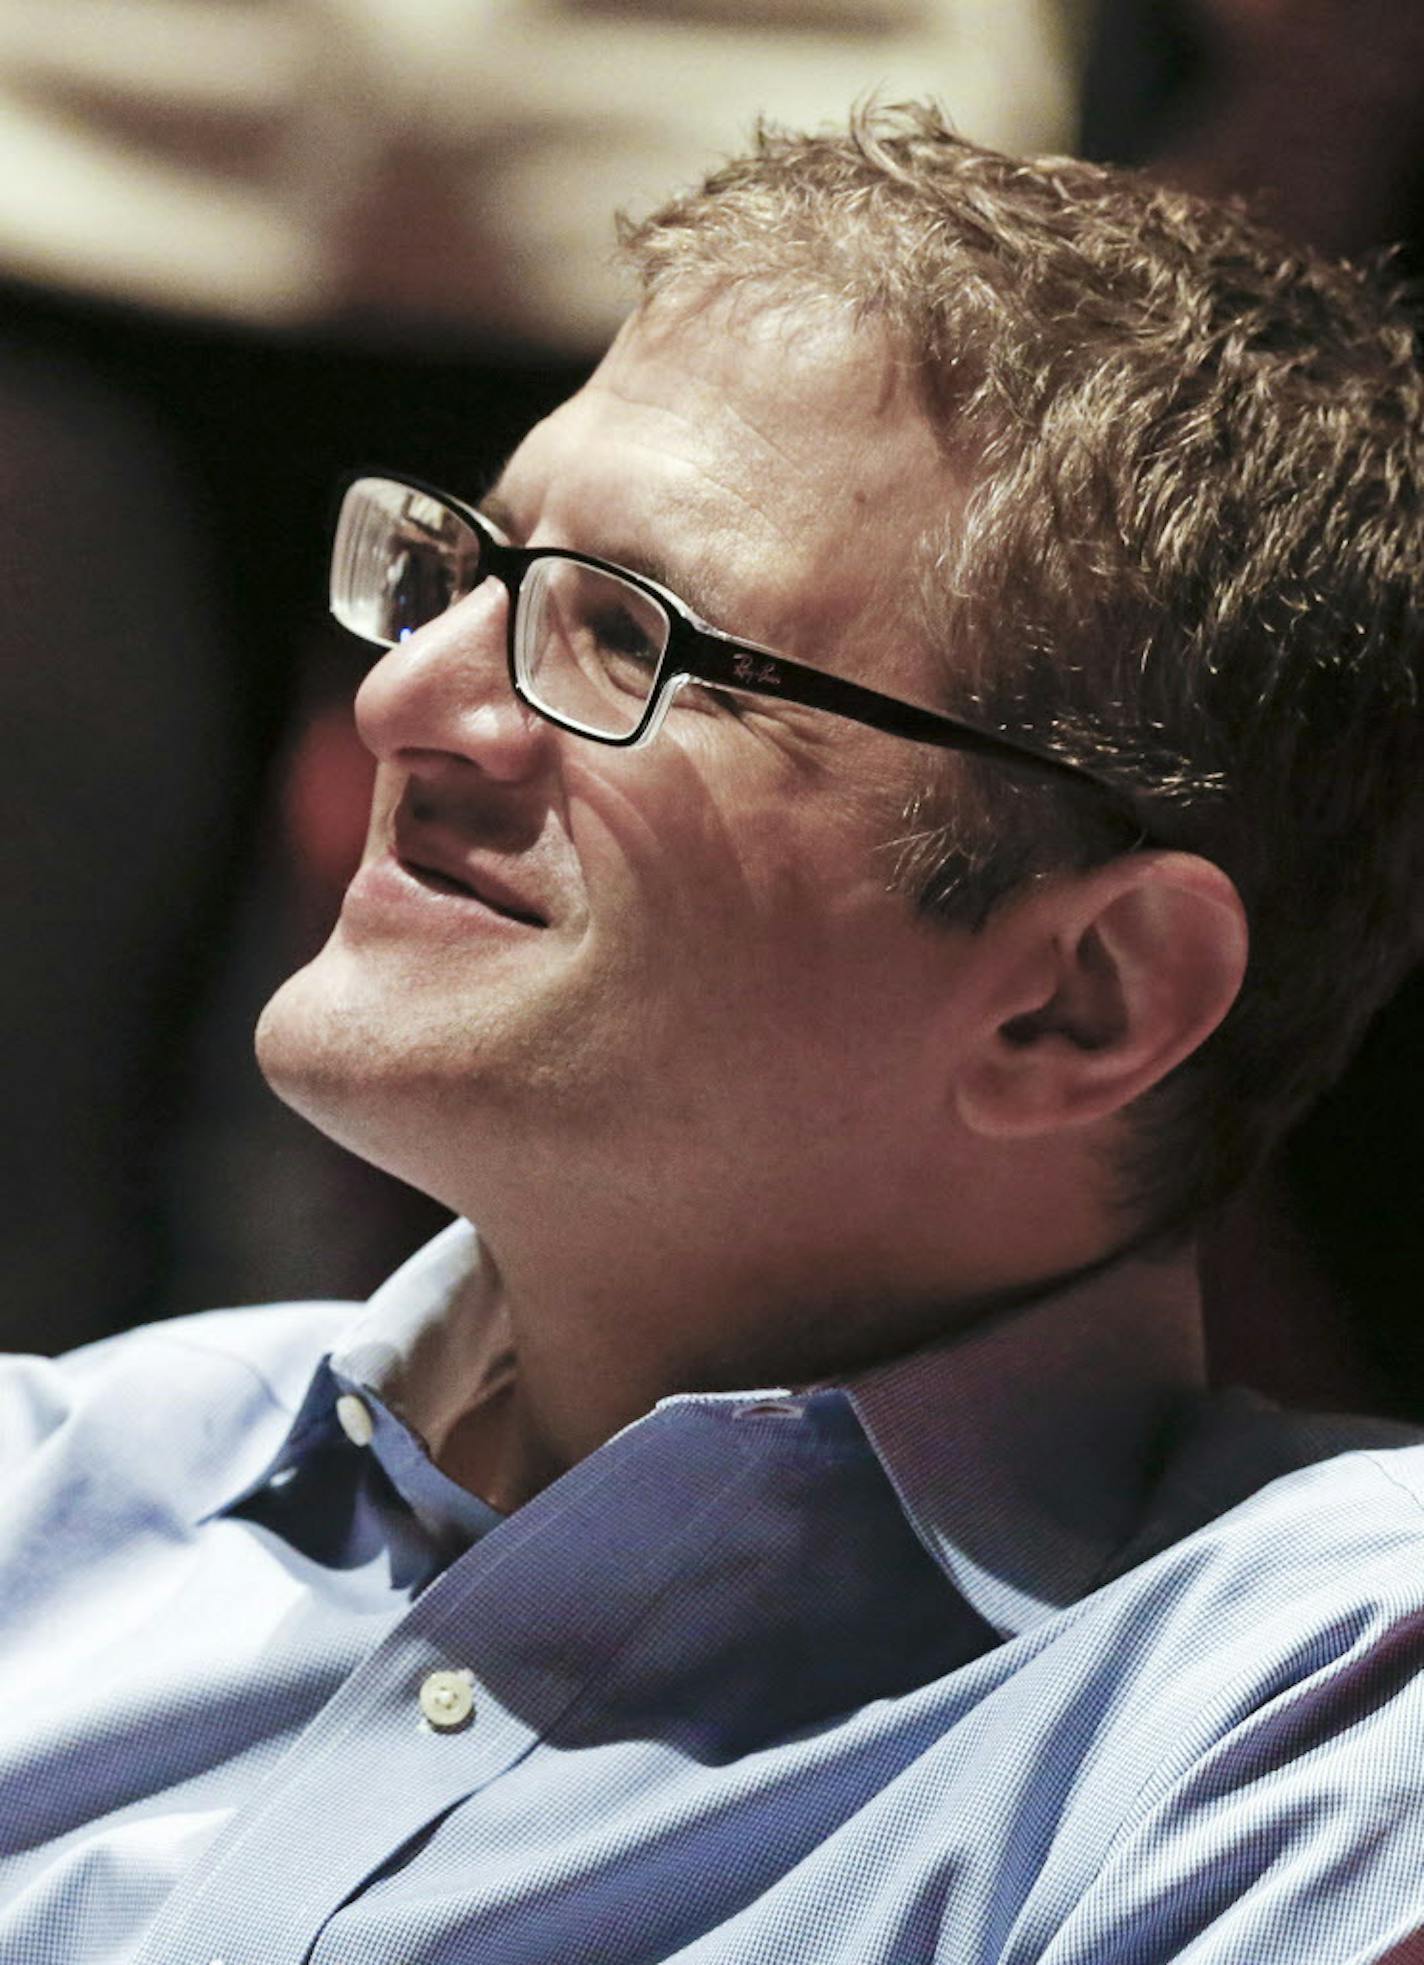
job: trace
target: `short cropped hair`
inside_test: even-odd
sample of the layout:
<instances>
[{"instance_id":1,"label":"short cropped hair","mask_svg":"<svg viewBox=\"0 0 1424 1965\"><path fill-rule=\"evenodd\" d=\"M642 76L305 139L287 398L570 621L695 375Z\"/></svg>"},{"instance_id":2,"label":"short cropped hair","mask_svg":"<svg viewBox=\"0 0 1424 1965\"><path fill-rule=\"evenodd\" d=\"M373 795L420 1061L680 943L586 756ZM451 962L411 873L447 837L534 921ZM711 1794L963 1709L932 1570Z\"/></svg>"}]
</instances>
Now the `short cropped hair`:
<instances>
[{"instance_id":1,"label":"short cropped hair","mask_svg":"<svg viewBox=\"0 0 1424 1965\"><path fill-rule=\"evenodd\" d=\"M1209 857L1235 881L1250 919L1251 955L1240 999L1207 1044L1135 1105L1118 1193L1138 1221L1167 1238L1184 1231L1248 1175L1287 1127L1344 1066L1366 1023L1417 952L1424 769L1420 732L1424 392L1408 311L1381 272L1336 264L1272 235L1238 205L1210 203L1133 174L1066 159L1014 160L958 138L931 106L859 111L846 132L805 136L762 127L752 153L622 233L647 299L744 287L778 305L840 303L911 368L930 425L971 486L964 508L930 518L919 542L916 624L940 659L944 707L1109 773L1132 794L1146 835ZM976 927L1029 880L1101 863L1134 843L1093 795L970 760L927 757L925 779L897 844L897 876L928 911Z\"/></svg>"}]
</instances>

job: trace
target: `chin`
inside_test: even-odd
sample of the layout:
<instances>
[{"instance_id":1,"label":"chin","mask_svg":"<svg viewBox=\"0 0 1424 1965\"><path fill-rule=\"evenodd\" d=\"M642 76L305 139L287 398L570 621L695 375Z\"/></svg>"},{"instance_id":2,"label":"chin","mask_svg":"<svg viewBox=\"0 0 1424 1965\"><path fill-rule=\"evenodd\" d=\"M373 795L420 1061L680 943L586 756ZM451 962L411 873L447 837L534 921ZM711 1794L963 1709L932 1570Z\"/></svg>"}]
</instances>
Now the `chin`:
<instances>
[{"instance_id":1,"label":"chin","mask_svg":"<svg viewBox=\"0 0 1424 1965\"><path fill-rule=\"evenodd\" d=\"M280 986L261 1013L255 1032L255 1050L260 1069L277 1097L341 1146L406 1180L413 1179L408 1167L391 1164L394 1142L384 1138L379 1116L390 1108L392 1087L409 1083L409 1064L391 1056L390 1017L372 1005L363 1010L347 993L333 987L331 952L325 951Z\"/></svg>"},{"instance_id":2,"label":"chin","mask_svg":"<svg viewBox=\"0 0 1424 1965\"><path fill-rule=\"evenodd\" d=\"M509 1099L501 1097L501 1072L485 1053L498 1050L487 1032L456 1050L447 1024L422 1002L409 976L394 982L342 947L339 938L280 986L262 1012L255 1034L256 1060L275 1095L335 1143L460 1214L470 1211L467 1187L473 1169L508 1163Z\"/></svg>"},{"instance_id":3,"label":"chin","mask_svg":"<svg viewBox=\"0 0 1424 1965\"><path fill-rule=\"evenodd\" d=\"M324 1114L349 1075L339 1054L349 1046L341 1039L345 1019L333 1016L324 1005L313 973L320 959L295 973L282 984L267 1003L257 1023L254 1042L259 1068L277 1096L323 1130L329 1130Z\"/></svg>"}]
</instances>

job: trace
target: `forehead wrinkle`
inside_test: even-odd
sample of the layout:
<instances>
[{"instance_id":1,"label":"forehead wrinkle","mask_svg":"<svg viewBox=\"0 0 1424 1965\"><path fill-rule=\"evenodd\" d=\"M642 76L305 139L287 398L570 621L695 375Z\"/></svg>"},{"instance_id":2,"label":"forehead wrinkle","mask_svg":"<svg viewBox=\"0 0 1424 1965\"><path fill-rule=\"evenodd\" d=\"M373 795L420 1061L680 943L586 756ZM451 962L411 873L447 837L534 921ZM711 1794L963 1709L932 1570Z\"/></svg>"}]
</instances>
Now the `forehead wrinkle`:
<instances>
[{"instance_id":1,"label":"forehead wrinkle","mask_svg":"<svg viewBox=\"0 0 1424 1965\"><path fill-rule=\"evenodd\" d=\"M703 549L676 563L663 551L659 540L624 530L621 526L600 526L598 522L557 529L555 539L535 539L540 527L520 524L516 502L503 477L478 500L480 509L512 543L521 545L558 544L643 576L664 587L713 624L722 626L716 617L726 593L714 558ZM673 493L658 499L660 510L684 511L695 520L702 509L697 500Z\"/></svg>"},{"instance_id":2,"label":"forehead wrinkle","mask_svg":"<svg viewBox=\"0 0 1424 1965\"><path fill-rule=\"evenodd\" d=\"M738 462L745 479L754 480L772 461L800 487L809 510L824 511L822 446L813 439L817 430L840 421L840 397L846 397L845 410L859 417L865 413L862 369L839 372L822 361L796 365L764 406L769 417L783 417L788 401L801 403L802 416L793 427L811 433L811 440L781 441L756 417L757 404L744 409L736 390L749 387L748 370L736 364L720 387L684 370L694 401L687 406L660 393L636 392L616 370L599 369L588 385L590 393L603 393L640 412L668 420L693 438L688 461L748 451ZM728 480L702 460L700 466L711 481L744 504L786 538L793 536L772 511L749 495L741 481ZM897 391L888 372L873 406L872 422L887 418ZM623 347L636 349L636 338Z\"/></svg>"},{"instance_id":3,"label":"forehead wrinkle","mask_svg":"<svg viewBox=\"0 0 1424 1965\"><path fill-rule=\"evenodd\" d=\"M738 610L756 605L763 581L748 577L748 566L759 574L770 556L783 568L800 543L801 531L716 468L708 446L699 443L696 454L671 453L649 438L621 432L618 447L629 452L646 451L662 473L672 472L672 483L652 484L649 531L635 535L602 519L596 504L592 518L580 524L576 547L644 572L677 595L711 624L728 633L756 638L752 628L736 617ZM747 552L740 589L728 583L729 545L733 539ZM656 522L669 519L682 523L697 541L688 552ZM694 419L669 409L666 414L693 431L700 430ZM701 481L701 491L685 481L691 476ZM745 524L745 514L759 522L755 529ZM743 524L734 523L734 515L743 515Z\"/></svg>"},{"instance_id":4,"label":"forehead wrinkle","mask_svg":"<svg viewBox=\"0 0 1424 1965\"><path fill-rule=\"evenodd\" d=\"M739 535L751 552L739 566L740 588L733 594L721 577L726 567L718 564L704 607L671 576L663 582L695 605L709 622L727 632L768 643L817 667L848 670L870 684L890 680L876 673L890 641L908 632L920 641L904 604L907 571L881 554L869 555L854 583L836 578L843 569L847 540L824 522L831 499L810 502L805 518L788 525L753 496L699 464L698 475L733 499L742 512L759 519L766 532L740 529ZM728 513L685 489L663 501L699 524L710 511L724 525ZM841 496L835 505L848 507L851 501ZM703 551L697 563L712 565Z\"/></svg>"},{"instance_id":5,"label":"forehead wrinkle","mask_svg":"<svg viewBox=\"0 0 1424 1965\"><path fill-rule=\"evenodd\" d=\"M720 351L695 334L686 359L674 333L655 335L649 344L634 329L581 391L587 418L573 425L563 474L567 498L551 483L550 520L571 527L569 543L648 572L725 633L761 642L825 668L851 661L867 681L883 666L887 641L904 645L907 564L886 565L887 527L901 535L906 561L921 518L906 483L937 478L940 458L904 448L907 437L933 441L892 363L879 362L874 393L866 398L867 364L851 358L867 344L842 336L811 349L782 340L769 351L782 359L767 366L755 341L746 362L736 357L737 335ZM761 427L763 413L778 434Z\"/></svg>"},{"instance_id":6,"label":"forehead wrinkle","mask_svg":"<svg viewBox=\"0 0 1424 1965\"><path fill-rule=\"evenodd\" d=\"M624 441L655 453L664 463L675 462L697 472L707 482L755 514L787 543L793 543L795 535L771 510L757 502L739 483L721 474L711 463L720 447L709 438L706 418L672 404L635 395L605 380L602 391L641 411L665 418L692 434L696 440L689 453L674 458L650 440L629 435ZM805 478L810 472L784 447L778 445L732 405L719 396L715 404L716 418L724 424L731 422L757 440L763 448ZM755 463L748 460L748 475L755 473ZM686 501L689 509L694 509L692 501Z\"/></svg>"},{"instance_id":7,"label":"forehead wrinkle","mask_svg":"<svg viewBox=\"0 0 1424 1965\"><path fill-rule=\"evenodd\" d=\"M685 484L658 498L658 510L685 519L698 531L728 532L744 550L735 587L728 584L726 555L711 556L704 545L694 557L658 576L715 627L753 640L773 640L787 655L799 651L812 663L824 658L827 646L850 646L865 620L881 616L884 573L872 573L852 608L845 610L846 593L838 583L821 578L827 554L833 568L841 563L844 545L827 522L829 511L849 508L851 502L839 477L828 488L817 470L819 459L806 463L765 437L746 418L728 416L729 405L717 404L724 421L735 420L794 472L800 496L792 513L758 497L748 485L724 474L720 445L705 440L705 425L683 411L611 388L607 393L667 417L699 438L695 453L672 456L651 440L629 435L621 440L631 448L646 448L662 466L673 465L681 478L694 474L718 496L701 496ZM699 596L688 583L693 573L705 575ZM827 602L824 611L812 603L817 593Z\"/></svg>"},{"instance_id":8,"label":"forehead wrinkle","mask_svg":"<svg viewBox=\"0 0 1424 1965\"><path fill-rule=\"evenodd\" d=\"M727 534L745 539L743 530L729 525L729 514L720 501L712 499L685 485L656 488L656 517L682 523L696 539L690 550L662 530L635 538L606 533L607 557L640 557L652 576L683 600L712 625L732 634L744 632L744 624L731 617L752 598L746 591L738 593L728 580ZM741 492L692 459L678 459L676 463L749 510L760 511ZM769 514L759 513L781 541L792 538ZM631 448L654 448L630 439ZM656 456L666 465L666 455L659 451Z\"/></svg>"}]
</instances>

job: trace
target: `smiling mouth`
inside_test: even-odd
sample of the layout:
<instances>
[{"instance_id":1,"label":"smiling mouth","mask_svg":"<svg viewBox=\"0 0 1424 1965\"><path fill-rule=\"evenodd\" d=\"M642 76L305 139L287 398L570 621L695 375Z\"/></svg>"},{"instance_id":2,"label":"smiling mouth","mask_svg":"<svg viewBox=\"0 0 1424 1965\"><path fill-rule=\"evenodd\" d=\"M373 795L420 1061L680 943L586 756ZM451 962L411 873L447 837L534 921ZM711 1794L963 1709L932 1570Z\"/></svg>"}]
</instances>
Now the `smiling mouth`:
<instances>
[{"instance_id":1,"label":"smiling mouth","mask_svg":"<svg viewBox=\"0 0 1424 1965\"><path fill-rule=\"evenodd\" d=\"M541 928L548 925L545 918L443 870L399 854L398 862L410 878L431 891L471 900L508 919L527 925Z\"/></svg>"}]
</instances>

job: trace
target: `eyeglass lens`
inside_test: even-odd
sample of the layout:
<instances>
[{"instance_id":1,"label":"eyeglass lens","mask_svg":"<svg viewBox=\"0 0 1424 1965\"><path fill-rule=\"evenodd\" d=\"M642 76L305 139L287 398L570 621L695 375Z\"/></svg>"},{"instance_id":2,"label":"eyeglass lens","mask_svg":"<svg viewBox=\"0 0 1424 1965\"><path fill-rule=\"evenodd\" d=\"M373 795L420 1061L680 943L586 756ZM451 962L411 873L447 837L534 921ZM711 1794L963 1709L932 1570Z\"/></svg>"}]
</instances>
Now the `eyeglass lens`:
<instances>
[{"instance_id":1,"label":"eyeglass lens","mask_svg":"<svg viewBox=\"0 0 1424 1965\"><path fill-rule=\"evenodd\" d=\"M515 630L515 667L522 689L538 707L595 735L619 738L630 736L642 718L654 686L658 664L668 640L669 620L658 602L614 574L551 557L534 561L523 584Z\"/></svg>"},{"instance_id":2,"label":"eyeglass lens","mask_svg":"<svg viewBox=\"0 0 1424 1965\"><path fill-rule=\"evenodd\" d=\"M515 668L521 690L537 708L598 737L625 738L636 729L646 709L670 631L669 616L654 598L611 572L554 556L532 560L519 587L513 636ZM472 591L482 576L480 535L456 511L432 495L391 480L364 477L351 485L343 499L332 550L330 598L332 613L345 628L380 646L390 646Z\"/></svg>"},{"instance_id":3,"label":"eyeglass lens","mask_svg":"<svg viewBox=\"0 0 1424 1965\"><path fill-rule=\"evenodd\" d=\"M348 630L381 646L388 646L445 611L479 582L481 550L479 536L458 514L440 500L413 487L383 479L362 478L347 489L338 518L331 560L330 603L335 618Z\"/></svg>"}]
</instances>

